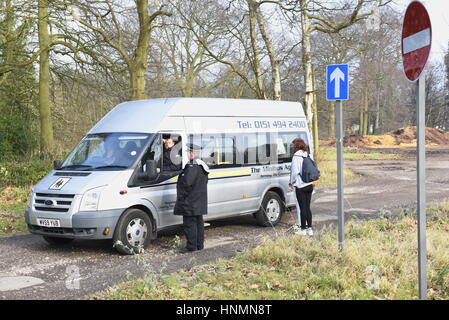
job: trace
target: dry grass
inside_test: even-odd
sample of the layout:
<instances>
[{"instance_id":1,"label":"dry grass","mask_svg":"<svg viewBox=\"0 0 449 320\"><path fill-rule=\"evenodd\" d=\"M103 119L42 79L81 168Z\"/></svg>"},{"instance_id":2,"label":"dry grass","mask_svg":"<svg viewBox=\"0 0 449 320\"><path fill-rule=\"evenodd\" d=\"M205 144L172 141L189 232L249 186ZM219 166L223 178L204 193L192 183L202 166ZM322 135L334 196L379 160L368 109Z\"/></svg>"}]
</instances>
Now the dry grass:
<instances>
[{"instance_id":1,"label":"dry grass","mask_svg":"<svg viewBox=\"0 0 449 320\"><path fill-rule=\"evenodd\" d=\"M337 165L335 161L319 161L318 166L321 175L317 185L319 187L335 187L337 184ZM344 167L344 181L345 185L347 184L354 183L360 180L360 176L354 173L350 170Z\"/></svg>"},{"instance_id":2,"label":"dry grass","mask_svg":"<svg viewBox=\"0 0 449 320\"><path fill-rule=\"evenodd\" d=\"M368 221L350 221L346 226L346 240L344 253L338 252L336 231L328 229L313 237L283 236L275 241L265 240L259 247L238 255L231 259L221 259L214 263L196 267L189 271L183 271L164 276L158 275L141 280L125 283L93 296L92 299L417 299L417 251L416 218L411 216L404 216L399 219L376 219ZM449 244L447 236L449 232L449 203L431 209L428 221L428 298L433 299L449 299Z\"/></svg>"},{"instance_id":3,"label":"dry grass","mask_svg":"<svg viewBox=\"0 0 449 320\"><path fill-rule=\"evenodd\" d=\"M31 191L31 187L8 187L4 188L0 188L0 236L4 236L27 231L27 226L24 217L24 211L27 205L29 195Z\"/></svg>"},{"instance_id":4,"label":"dry grass","mask_svg":"<svg viewBox=\"0 0 449 320\"><path fill-rule=\"evenodd\" d=\"M320 179L318 183L318 187L335 187L337 183L336 147L327 147L321 146L319 153L317 156L317 164L321 173ZM344 161L365 160L389 160L400 159L402 156L395 154L388 154L371 151L361 151L356 148L344 148L343 155ZM345 184L355 183L360 180L360 176L356 175L350 170L344 167L344 180Z\"/></svg>"}]
</instances>

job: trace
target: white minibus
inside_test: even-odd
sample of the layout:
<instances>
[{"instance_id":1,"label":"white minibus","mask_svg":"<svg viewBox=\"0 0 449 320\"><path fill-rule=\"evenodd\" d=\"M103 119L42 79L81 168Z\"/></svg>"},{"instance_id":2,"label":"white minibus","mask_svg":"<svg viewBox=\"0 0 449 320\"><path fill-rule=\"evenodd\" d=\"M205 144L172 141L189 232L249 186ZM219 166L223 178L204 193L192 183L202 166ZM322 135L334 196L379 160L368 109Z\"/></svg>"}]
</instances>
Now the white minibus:
<instances>
[{"instance_id":1,"label":"white minibus","mask_svg":"<svg viewBox=\"0 0 449 320\"><path fill-rule=\"evenodd\" d=\"M302 138L314 151L302 105L297 102L239 99L193 98L168 98L125 102L118 105L103 117L84 137L62 163L55 160L54 169L33 187L25 217L31 233L41 235L51 244L62 244L77 239L113 239L114 243L121 243L116 248L123 253L137 252L146 247L159 231L170 226L182 224L182 217L172 214L176 198L176 183L179 171L164 168L163 138L169 135L175 143L170 159L178 162L181 169L187 162L186 143L192 142L202 147L200 156L210 169L208 188L208 214L204 217L206 221L240 215L253 214L261 226L274 226L279 222L286 208L295 205L295 196L288 188L292 151L292 141L296 138Z\"/></svg>"}]
</instances>

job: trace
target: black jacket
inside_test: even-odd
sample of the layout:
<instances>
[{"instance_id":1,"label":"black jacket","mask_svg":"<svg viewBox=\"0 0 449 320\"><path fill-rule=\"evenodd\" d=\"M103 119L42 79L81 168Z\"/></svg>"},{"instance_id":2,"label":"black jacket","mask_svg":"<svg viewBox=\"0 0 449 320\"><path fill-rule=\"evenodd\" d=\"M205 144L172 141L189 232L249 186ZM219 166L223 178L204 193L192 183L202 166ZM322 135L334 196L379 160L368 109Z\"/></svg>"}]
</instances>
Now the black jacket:
<instances>
[{"instance_id":1,"label":"black jacket","mask_svg":"<svg viewBox=\"0 0 449 320\"><path fill-rule=\"evenodd\" d=\"M182 168L182 163L181 165L182 160L180 152L182 151L180 149L177 153L173 153L175 154L171 155L177 158L179 162L178 164L174 164L172 161L170 156L174 147L168 149L164 148L163 153L163 171L180 171Z\"/></svg>"},{"instance_id":2,"label":"black jacket","mask_svg":"<svg viewBox=\"0 0 449 320\"><path fill-rule=\"evenodd\" d=\"M205 163L200 160L196 159L187 164L181 173L178 177L177 186L177 200L174 209L174 215L192 216L203 215L207 214L208 205L207 194L207 188L209 169Z\"/></svg>"}]
</instances>

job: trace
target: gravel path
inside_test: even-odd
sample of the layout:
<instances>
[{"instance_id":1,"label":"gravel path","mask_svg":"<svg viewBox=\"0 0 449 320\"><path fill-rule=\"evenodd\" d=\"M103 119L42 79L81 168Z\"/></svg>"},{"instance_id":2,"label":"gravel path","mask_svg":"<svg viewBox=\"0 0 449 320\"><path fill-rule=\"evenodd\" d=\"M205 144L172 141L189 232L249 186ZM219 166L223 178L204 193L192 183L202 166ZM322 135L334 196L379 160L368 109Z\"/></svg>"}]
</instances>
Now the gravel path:
<instances>
[{"instance_id":1,"label":"gravel path","mask_svg":"<svg viewBox=\"0 0 449 320\"><path fill-rule=\"evenodd\" d=\"M212 222L206 229L206 243L204 251L180 255L175 248L176 237L183 239L182 229L178 228L162 232L145 253L139 256L121 256L113 249L110 241L75 241L69 245L61 247L51 247L39 236L29 234L0 238L0 299L76 299L122 282L154 273L167 273L205 263L224 257L232 257L238 252L258 245L264 237L277 237L286 233L292 233L293 216L292 212L288 212L276 228L263 228L258 226L252 216L245 216ZM345 187L345 215L349 217L370 218L389 211L393 212L403 208L414 208L416 201L416 163L413 150L404 150L410 157L404 160L390 160L348 161L344 164L363 177L360 182ZM449 150L436 150L428 150L427 161L427 204L445 201L449 196ZM316 229L328 224L335 224L337 192L335 188L321 188L314 196L312 207Z\"/></svg>"}]
</instances>

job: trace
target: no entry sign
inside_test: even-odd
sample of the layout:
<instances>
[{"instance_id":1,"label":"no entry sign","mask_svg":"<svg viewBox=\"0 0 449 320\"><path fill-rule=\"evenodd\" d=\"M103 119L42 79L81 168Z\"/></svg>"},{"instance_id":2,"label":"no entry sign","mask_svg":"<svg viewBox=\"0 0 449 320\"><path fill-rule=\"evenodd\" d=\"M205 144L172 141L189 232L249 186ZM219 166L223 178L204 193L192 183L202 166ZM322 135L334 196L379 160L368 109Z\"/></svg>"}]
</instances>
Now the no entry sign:
<instances>
[{"instance_id":1,"label":"no entry sign","mask_svg":"<svg viewBox=\"0 0 449 320\"><path fill-rule=\"evenodd\" d=\"M408 80L412 81L416 81L419 77L426 64L430 52L432 35L431 25L429 16L423 4L418 1L412 1L407 8L404 19L402 33L402 52L404 72Z\"/></svg>"},{"instance_id":2,"label":"no entry sign","mask_svg":"<svg viewBox=\"0 0 449 320\"><path fill-rule=\"evenodd\" d=\"M405 13L402 32L402 52L404 71L408 80L416 83L416 89L417 155L417 214L418 236L418 267L419 295L420 299L427 299L427 257L426 234L426 190L425 185L426 179L425 168L426 170L425 159L425 76L421 77L420 76L426 64L430 52L432 33L430 19L425 7L418 1L413 1L408 6Z\"/></svg>"}]
</instances>

